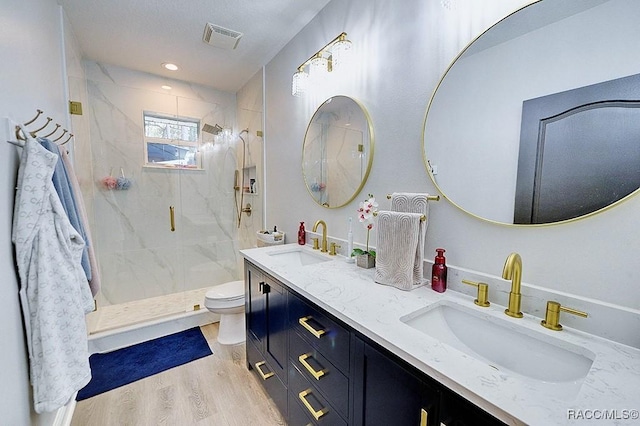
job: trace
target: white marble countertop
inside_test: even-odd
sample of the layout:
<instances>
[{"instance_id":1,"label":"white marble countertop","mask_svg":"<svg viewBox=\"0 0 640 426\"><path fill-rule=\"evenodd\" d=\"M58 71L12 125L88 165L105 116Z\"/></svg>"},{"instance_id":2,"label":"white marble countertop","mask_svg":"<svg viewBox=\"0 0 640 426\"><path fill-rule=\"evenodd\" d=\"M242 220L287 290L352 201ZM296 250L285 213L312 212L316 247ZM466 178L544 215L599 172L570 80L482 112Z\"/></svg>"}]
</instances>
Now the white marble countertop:
<instances>
[{"instance_id":1,"label":"white marble countertop","mask_svg":"<svg viewBox=\"0 0 640 426\"><path fill-rule=\"evenodd\" d=\"M540 319L526 314L522 320L504 316L504 307L493 304L488 308L477 307L469 296L449 290L442 294L432 291L428 285L408 292L375 283L373 278L375 270L359 268L340 256L327 256L331 261L302 266L269 253L300 248L297 244L284 245L241 250L241 254L249 261L262 268L289 287L425 373L508 424L548 425L637 425L640 406L640 350L569 328L559 332L548 330L540 326ZM549 340L583 348L594 358L591 368L583 382L571 385L577 390L569 396L562 394L563 383L557 386L559 394L554 393L555 386L512 373L498 371L487 363L472 357L437 340L403 323L399 318L442 300L459 304L488 316L499 318L510 327L549 337ZM306 245L303 250L313 251Z\"/></svg>"}]
</instances>

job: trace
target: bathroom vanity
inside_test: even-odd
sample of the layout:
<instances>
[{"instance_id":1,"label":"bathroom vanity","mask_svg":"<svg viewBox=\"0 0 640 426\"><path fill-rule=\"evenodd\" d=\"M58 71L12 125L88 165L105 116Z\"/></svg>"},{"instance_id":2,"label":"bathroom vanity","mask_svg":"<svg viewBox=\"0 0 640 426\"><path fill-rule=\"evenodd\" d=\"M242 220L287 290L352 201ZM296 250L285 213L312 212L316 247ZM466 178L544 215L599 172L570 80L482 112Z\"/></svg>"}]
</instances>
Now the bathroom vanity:
<instances>
[{"instance_id":1,"label":"bathroom vanity","mask_svg":"<svg viewBox=\"0 0 640 426\"><path fill-rule=\"evenodd\" d=\"M633 424L640 402L640 350L571 329L555 332L541 328L539 318L512 319L504 315L502 306L477 307L471 297L452 291L439 294L426 287L407 292L373 282L374 271L357 268L339 256L329 256L297 244L244 250L247 330L247 367L253 370L289 424L383 425L482 425L517 424L546 425L578 423L595 410L605 410L622 424ZM456 320L474 336L452 338L445 329L456 331ZM473 345L484 340L499 354ZM543 361L536 361L537 350Z\"/></svg>"}]
</instances>

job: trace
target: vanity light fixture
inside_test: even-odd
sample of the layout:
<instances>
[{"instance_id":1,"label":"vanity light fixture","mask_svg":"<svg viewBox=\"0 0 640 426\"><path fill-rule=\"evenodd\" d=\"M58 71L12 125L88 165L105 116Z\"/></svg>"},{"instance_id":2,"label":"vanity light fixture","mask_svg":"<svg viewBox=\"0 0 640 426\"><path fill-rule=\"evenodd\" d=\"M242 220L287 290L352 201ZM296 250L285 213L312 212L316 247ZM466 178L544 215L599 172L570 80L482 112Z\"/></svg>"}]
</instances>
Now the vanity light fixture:
<instances>
[{"instance_id":1,"label":"vanity light fixture","mask_svg":"<svg viewBox=\"0 0 640 426\"><path fill-rule=\"evenodd\" d=\"M328 43L298 67L292 78L292 96L301 96L309 89L310 85L322 78L330 72L340 69L345 63L352 44L346 37L346 32L343 32ZM304 71L308 66L308 72Z\"/></svg>"},{"instance_id":2,"label":"vanity light fixture","mask_svg":"<svg viewBox=\"0 0 640 426\"><path fill-rule=\"evenodd\" d=\"M162 63L162 67L170 71L177 71L179 68L176 64L170 63Z\"/></svg>"}]
</instances>

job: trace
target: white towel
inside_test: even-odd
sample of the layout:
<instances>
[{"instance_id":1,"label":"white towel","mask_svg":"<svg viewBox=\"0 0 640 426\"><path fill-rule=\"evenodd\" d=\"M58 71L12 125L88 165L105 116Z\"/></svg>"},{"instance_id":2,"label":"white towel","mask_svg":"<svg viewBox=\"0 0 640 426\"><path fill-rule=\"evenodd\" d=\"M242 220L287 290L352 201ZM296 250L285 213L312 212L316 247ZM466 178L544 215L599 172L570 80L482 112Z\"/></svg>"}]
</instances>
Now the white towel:
<instances>
[{"instance_id":1,"label":"white towel","mask_svg":"<svg viewBox=\"0 0 640 426\"><path fill-rule=\"evenodd\" d=\"M375 282L386 285L390 285L405 290L411 290L424 284L421 268L419 277L416 277L415 268L415 260L417 251L423 244L420 236L424 235L420 230L425 226L425 222L421 221L422 213L407 213L388 211L378 211L378 222Z\"/></svg>"},{"instance_id":2,"label":"white towel","mask_svg":"<svg viewBox=\"0 0 640 426\"><path fill-rule=\"evenodd\" d=\"M415 254L414 267L414 281L418 282L423 280L424 243L428 224L429 211L428 194L424 193L393 193L391 200L391 210L399 212L413 213L417 213L425 216L426 219L420 228L419 243Z\"/></svg>"}]
</instances>

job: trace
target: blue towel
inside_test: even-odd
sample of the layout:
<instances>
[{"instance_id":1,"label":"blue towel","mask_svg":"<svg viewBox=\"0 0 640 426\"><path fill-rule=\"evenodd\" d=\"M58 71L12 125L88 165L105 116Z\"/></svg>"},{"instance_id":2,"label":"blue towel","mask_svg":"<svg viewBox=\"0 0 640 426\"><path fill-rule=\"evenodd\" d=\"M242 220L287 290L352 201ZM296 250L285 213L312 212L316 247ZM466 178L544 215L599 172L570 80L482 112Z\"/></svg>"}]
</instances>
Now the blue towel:
<instances>
[{"instance_id":1,"label":"blue towel","mask_svg":"<svg viewBox=\"0 0 640 426\"><path fill-rule=\"evenodd\" d=\"M72 226L82 237L85 242L85 246L82 253L81 264L88 281L91 281L91 270L88 251L88 240L84 225L81 220L77 205L76 198L70 183L68 172L63 162L60 158L60 151L57 144L45 138L38 138L38 140L43 147L59 156L58 160L55 167L52 179L54 187L62 203L64 209Z\"/></svg>"}]
</instances>

